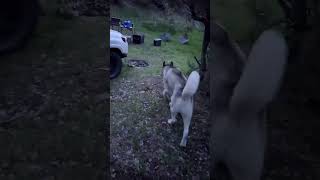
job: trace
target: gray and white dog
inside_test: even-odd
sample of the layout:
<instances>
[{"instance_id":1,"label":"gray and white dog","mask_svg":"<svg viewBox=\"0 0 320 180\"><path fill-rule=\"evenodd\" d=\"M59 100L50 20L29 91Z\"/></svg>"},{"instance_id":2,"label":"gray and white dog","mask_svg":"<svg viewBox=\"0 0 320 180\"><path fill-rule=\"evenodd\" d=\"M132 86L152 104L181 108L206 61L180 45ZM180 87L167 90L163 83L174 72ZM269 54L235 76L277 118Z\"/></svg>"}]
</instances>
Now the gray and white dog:
<instances>
[{"instance_id":1,"label":"gray and white dog","mask_svg":"<svg viewBox=\"0 0 320 180\"><path fill-rule=\"evenodd\" d=\"M163 96L171 102L169 104L171 113L171 117L168 121L169 124L176 122L176 116L179 112L183 119L184 128L183 132L183 136L179 145L185 147L187 142L187 138L189 131L189 127L191 122L193 111L193 97L197 90L199 85L200 77L198 72L194 71L189 75L188 79L184 76L180 70L173 66L173 62L167 64L163 61L163 67L162 71L164 88L163 92Z\"/></svg>"}]
</instances>

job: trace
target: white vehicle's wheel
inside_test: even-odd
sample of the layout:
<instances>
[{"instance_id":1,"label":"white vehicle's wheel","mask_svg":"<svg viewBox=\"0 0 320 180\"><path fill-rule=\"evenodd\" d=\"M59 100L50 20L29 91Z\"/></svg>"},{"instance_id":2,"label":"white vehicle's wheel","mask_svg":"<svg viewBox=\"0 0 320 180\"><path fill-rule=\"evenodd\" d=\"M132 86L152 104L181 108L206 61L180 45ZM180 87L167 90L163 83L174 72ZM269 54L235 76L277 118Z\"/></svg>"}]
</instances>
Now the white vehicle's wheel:
<instances>
[{"instance_id":1,"label":"white vehicle's wheel","mask_svg":"<svg viewBox=\"0 0 320 180\"><path fill-rule=\"evenodd\" d=\"M122 60L119 54L115 52L111 52L110 57L110 79L114 79L115 78L121 73L122 65Z\"/></svg>"}]
</instances>

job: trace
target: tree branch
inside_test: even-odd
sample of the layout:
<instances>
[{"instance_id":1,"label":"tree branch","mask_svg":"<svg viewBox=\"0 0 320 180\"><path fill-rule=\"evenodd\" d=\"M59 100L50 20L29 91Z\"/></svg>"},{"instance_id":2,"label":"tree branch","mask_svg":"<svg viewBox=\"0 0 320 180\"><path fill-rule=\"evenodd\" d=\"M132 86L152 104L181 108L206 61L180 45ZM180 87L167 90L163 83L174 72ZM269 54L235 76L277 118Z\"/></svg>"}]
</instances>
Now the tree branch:
<instances>
[{"instance_id":1,"label":"tree branch","mask_svg":"<svg viewBox=\"0 0 320 180\"><path fill-rule=\"evenodd\" d=\"M194 56L194 57L196 61L199 66L200 68L201 66L201 64L198 59Z\"/></svg>"},{"instance_id":2,"label":"tree branch","mask_svg":"<svg viewBox=\"0 0 320 180\"><path fill-rule=\"evenodd\" d=\"M194 4L193 3L189 6L190 8L191 15L194 20L199 21L203 23L205 23L206 19L203 17L197 16L195 10Z\"/></svg>"},{"instance_id":3,"label":"tree branch","mask_svg":"<svg viewBox=\"0 0 320 180\"><path fill-rule=\"evenodd\" d=\"M286 0L278 0L279 3L285 14L285 15L288 19L292 19L292 7L293 9L292 5L292 2L290 2Z\"/></svg>"}]
</instances>

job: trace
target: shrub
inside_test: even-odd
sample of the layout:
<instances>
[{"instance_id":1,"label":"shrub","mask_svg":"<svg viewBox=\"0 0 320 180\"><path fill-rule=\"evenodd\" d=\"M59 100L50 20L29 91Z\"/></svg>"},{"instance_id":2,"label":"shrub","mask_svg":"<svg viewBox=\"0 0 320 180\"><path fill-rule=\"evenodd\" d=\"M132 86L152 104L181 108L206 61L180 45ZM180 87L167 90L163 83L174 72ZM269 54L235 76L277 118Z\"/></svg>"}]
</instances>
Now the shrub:
<instances>
[{"instance_id":1,"label":"shrub","mask_svg":"<svg viewBox=\"0 0 320 180\"><path fill-rule=\"evenodd\" d=\"M163 23L158 23L144 22L143 24L142 22L142 27L143 27L148 30L150 31L159 32L169 32L169 33L174 35L175 33L176 35L176 31L174 27Z\"/></svg>"}]
</instances>

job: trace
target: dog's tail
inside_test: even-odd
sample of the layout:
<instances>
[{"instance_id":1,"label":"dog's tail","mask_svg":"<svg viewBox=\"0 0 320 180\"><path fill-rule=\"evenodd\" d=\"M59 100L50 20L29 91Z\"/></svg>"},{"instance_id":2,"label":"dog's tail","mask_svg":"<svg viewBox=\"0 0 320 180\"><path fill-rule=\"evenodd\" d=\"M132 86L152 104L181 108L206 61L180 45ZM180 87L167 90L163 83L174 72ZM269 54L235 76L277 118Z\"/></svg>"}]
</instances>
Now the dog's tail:
<instances>
[{"instance_id":1,"label":"dog's tail","mask_svg":"<svg viewBox=\"0 0 320 180\"><path fill-rule=\"evenodd\" d=\"M280 86L281 80L285 70L288 50L285 40L281 33L272 30L264 31L253 46L250 55L249 55L247 64L244 69L239 81L236 86L233 92L233 95L230 101L230 115L238 119L251 117L262 111L265 107L273 98Z\"/></svg>"},{"instance_id":2,"label":"dog's tail","mask_svg":"<svg viewBox=\"0 0 320 180\"><path fill-rule=\"evenodd\" d=\"M187 80L186 84L182 92L182 97L189 97L193 96L196 92L198 88L199 85L200 77L199 73L196 71L192 71Z\"/></svg>"}]
</instances>

